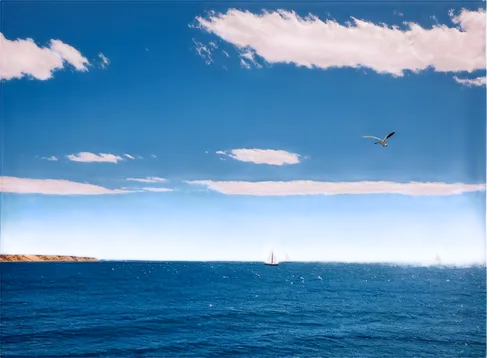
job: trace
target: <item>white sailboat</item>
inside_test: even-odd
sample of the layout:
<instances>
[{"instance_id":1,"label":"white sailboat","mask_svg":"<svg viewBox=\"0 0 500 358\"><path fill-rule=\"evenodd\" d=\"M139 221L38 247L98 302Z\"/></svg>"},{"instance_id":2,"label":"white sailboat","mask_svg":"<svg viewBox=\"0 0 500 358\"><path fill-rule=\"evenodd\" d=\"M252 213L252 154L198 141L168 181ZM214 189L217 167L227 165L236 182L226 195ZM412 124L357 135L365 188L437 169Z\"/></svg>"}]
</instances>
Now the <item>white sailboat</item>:
<instances>
[{"instance_id":1,"label":"white sailboat","mask_svg":"<svg viewBox=\"0 0 500 358\"><path fill-rule=\"evenodd\" d=\"M287 253L286 252L284 260L281 262L287 263L291 262L291 261Z\"/></svg>"},{"instance_id":2,"label":"white sailboat","mask_svg":"<svg viewBox=\"0 0 500 358\"><path fill-rule=\"evenodd\" d=\"M277 266L279 263L273 251L272 250L269 258L264 264L266 265Z\"/></svg>"},{"instance_id":3,"label":"white sailboat","mask_svg":"<svg viewBox=\"0 0 500 358\"><path fill-rule=\"evenodd\" d=\"M439 264L441 264L441 260L442 261L439 255L436 255L435 261Z\"/></svg>"}]
</instances>

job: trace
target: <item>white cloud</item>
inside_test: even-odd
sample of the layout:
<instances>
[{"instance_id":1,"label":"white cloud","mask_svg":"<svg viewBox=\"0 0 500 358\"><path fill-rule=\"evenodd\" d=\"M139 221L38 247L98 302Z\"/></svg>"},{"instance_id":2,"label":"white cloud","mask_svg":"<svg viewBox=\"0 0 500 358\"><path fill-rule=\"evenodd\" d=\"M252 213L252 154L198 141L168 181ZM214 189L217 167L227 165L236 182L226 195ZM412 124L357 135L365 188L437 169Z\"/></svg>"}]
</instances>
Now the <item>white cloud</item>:
<instances>
[{"instance_id":1,"label":"white cloud","mask_svg":"<svg viewBox=\"0 0 500 358\"><path fill-rule=\"evenodd\" d=\"M154 154L151 154L152 159L153 158L157 158L158 157Z\"/></svg>"},{"instance_id":2,"label":"white cloud","mask_svg":"<svg viewBox=\"0 0 500 358\"><path fill-rule=\"evenodd\" d=\"M482 10L474 11L462 10L459 15L450 14L452 21L456 26L449 27L442 25L426 29L415 23L409 23L403 28L352 18L353 23L341 24L333 20L323 21L315 16L301 17L294 12L282 10L257 14L247 11L231 9L224 14L212 12L205 17L200 16L195 18L195 27L215 35L240 49L252 50L269 63L291 63L309 68L362 67L370 68L377 72L403 76L405 70L416 72L431 67L440 72L473 71L486 68L486 12Z\"/></svg>"},{"instance_id":3,"label":"white cloud","mask_svg":"<svg viewBox=\"0 0 500 358\"><path fill-rule=\"evenodd\" d=\"M65 64L69 64L78 71L87 71L90 64L88 60L77 50L73 47L58 40L50 40L50 45L47 47L40 47L30 38L26 39L8 40L0 32L0 47L2 51L0 58L0 79L6 79L21 78L28 75L40 80L46 80L52 78L53 71L62 69Z\"/></svg>"},{"instance_id":4,"label":"white cloud","mask_svg":"<svg viewBox=\"0 0 500 358\"><path fill-rule=\"evenodd\" d=\"M73 47L64 43L59 40L51 40L50 47L53 53L60 57L69 63L79 71L86 71L88 70L87 66L89 66L89 62L86 58L82 56L80 52Z\"/></svg>"},{"instance_id":5,"label":"white cloud","mask_svg":"<svg viewBox=\"0 0 500 358\"><path fill-rule=\"evenodd\" d=\"M228 156L236 160L258 164L280 165L287 164L296 164L300 163L299 155L282 150L260 149L234 149L229 151L217 151L216 154Z\"/></svg>"},{"instance_id":6,"label":"white cloud","mask_svg":"<svg viewBox=\"0 0 500 358\"><path fill-rule=\"evenodd\" d=\"M486 77L478 77L473 79L459 78L456 76L453 77L453 78L456 82L470 87L473 86L481 86L486 85Z\"/></svg>"},{"instance_id":7,"label":"white cloud","mask_svg":"<svg viewBox=\"0 0 500 358\"><path fill-rule=\"evenodd\" d=\"M144 187L146 188L141 188L142 190L152 192L170 192L174 190L170 188L166 188L158 187L160 188L152 187Z\"/></svg>"},{"instance_id":8,"label":"white cloud","mask_svg":"<svg viewBox=\"0 0 500 358\"><path fill-rule=\"evenodd\" d=\"M49 156L51 157L42 157L40 158L48 161L57 161L58 159L58 158L54 156Z\"/></svg>"},{"instance_id":9,"label":"white cloud","mask_svg":"<svg viewBox=\"0 0 500 358\"><path fill-rule=\"evenodd\" d=\"M91 195L114 194L119 194L128 193L128 191L117 189L109 189L99 186L90 184L57 179L35 179L11 177L3 176L5 177L0 177L0 192L24 194L66 195Z\"/></svg>"},{"instance_id":10,"label":"white cloud","mask_svg":"<svg viewBox=\"0 0 500 358\"><path fill-rule=\"evenodd\" d=\"M110 63L109 57L108 59L103 53L99 53L98 56L101 61L100 66L100 67L104 69L107 68Z\"/></svg>"},{"instance_id":11,"label":"white cloud","mask_svg":"<svg viewBox=\"0 0 500 358\"><path fill-rule=\"evenodd\" d=\"M130 181L134 181L144 183L155 183L166 182L167 180L167 179L159 177L147 177L145 178L128 178L125 180Z\"/></svg>"},{"instance_id":12,"label":"white cloud","mask_svg":"<svg viewBox=\"0 0 500 358\"><path fill-rule=\"evenodd\" d=\"M129 159L135 160L133 159L135 159L132 155L128 154L123 154L123 156Z\"/></svg>"},{"instance_id":13,"label":"white cloud","mask_svg":"<svg viewBox=\"0 0 500 358\"><path fill-rule=\"evenodd\" d=\"M201 180L199 181L188 181L189 184L196 184L205 186L214 191L230 195L278 196L301 195L327 195L350 194L397 194L417 196L434 195L454 195L466 192L479 191L485 191L485 184L466 184L458 183L452 184L437 182L417 182L401 183L380 181L338 182L294 181L283 182L277 181L248 182L244 181L219 181Z\"/></svg>"},{"instance_id":14,"label":"white cloud","mask_svg":"<svg viewBox=\"0 0 500 358\"><path fill-rule=\"evenodd\" d=\"M103 153L96 154L88 152L79 152L81 153L67 155L66 157L72 161L79 162L102 162L117 163L123 159L122 157L111 154L107 154Z\"/></svg>"}]
</instances>

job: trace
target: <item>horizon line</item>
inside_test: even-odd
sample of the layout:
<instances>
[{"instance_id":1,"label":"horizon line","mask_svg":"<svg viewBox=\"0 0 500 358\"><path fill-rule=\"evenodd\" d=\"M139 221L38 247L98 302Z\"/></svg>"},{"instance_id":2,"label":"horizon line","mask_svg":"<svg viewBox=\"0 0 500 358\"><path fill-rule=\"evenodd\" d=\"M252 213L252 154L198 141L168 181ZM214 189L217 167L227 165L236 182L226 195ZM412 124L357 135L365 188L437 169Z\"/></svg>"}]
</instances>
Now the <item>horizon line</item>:
<instances>
[{"instance_id":1,"label":"horizon line","mask_svg":"<svg viewBox=\"0 0 500 358\"><path fill-rule=\"evenodd\" d=\"M337 260L294 260L290 261L280 261L279 263L287 264L296 262L301 263L424 263L447 264L466 264L468 263L487 264L489 261L477 260L449 261L438 261L430 260L426 261L422 260L412 261L407 261L389 260L383 261L379 260L369 261L357 261L349 260L351 261ZM179 262L202 263L211 263L215 262L232 263L261 263L264 261L258 260L198 260L176 259L104 259L98 259L101 261L109 261L132 262Z\"/></svg>"},{"instance_id":2,"label":"horizon line","mask_svg":"<svg viewBox=\"0 0 500 358\"><path fill-rule=\"evenodd\" d=\"M458 266L469 265L486 266L487 264L486 260L482 261L437 261L433 258L428 260L418 261L349 261L327 260L296 260L278 261L279 264L300 263L316 263L339 264L378 264L401 265L425 265L448 266ZM265 260L233 260L215 259L202 260L198 259L194 260L184 259L109 259L86 255L82 256L78 255L44 254L16 254L0 253L0 256L55 256L68 257L89 258L99 260L96 262L151 262L164 263L168 262L183 263L255 263L264 264ZM68 263L64 261L45 261L46 263L51 262L55 262ZM16 261L19 262L44 262L42 261ZM6 263L10 261L1 261L0 263ZM76 262L81 263L86 261Z\"/></svg>"}]
</instances>

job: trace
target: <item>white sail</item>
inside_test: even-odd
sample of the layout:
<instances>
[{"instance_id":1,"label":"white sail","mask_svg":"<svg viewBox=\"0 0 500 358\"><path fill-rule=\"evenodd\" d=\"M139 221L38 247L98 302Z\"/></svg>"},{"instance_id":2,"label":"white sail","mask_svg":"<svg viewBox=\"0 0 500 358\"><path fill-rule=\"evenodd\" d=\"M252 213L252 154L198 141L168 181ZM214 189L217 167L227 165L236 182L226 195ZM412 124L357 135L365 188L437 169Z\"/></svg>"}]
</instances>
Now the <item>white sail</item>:
<instances>
[{"instance_id":1,"label":"white sail","mask_svg":"<svg viewBox=\"0 0 500 358\"><path fill-rule=\"evenodd\" d=\"M268 261L265 262L266 265L278 265L279 262L278 261L273 251L271 251Z\"/></svg>"},{"instance_id":2,"label":"white sail","mask_svg":"<svg viewBox=\"0 0 500 358\"><path fill-rule=\"evenodd\" d=\"M278 263L278 261L273 251L271 254L271 263Z\"/></svg>"}]
</instances>

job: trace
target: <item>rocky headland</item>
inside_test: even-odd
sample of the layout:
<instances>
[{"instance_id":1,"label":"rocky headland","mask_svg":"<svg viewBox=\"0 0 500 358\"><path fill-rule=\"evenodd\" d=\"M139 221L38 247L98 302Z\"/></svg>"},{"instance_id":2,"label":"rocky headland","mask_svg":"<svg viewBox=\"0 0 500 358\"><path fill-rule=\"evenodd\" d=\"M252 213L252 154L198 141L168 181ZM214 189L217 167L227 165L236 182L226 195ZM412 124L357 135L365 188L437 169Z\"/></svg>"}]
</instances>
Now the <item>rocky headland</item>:
<instances>
[{"instance_id":1,"label":"rocky headland","mask_svg":"<svg viewBox=\"0 0 500 358\"><path fill-rule=\"evenodd\" d=\"M95 258L89 257L68 256L50 255L0 255L0 262L98 262L99 260Z\"/></svg>"}]
</instances>

